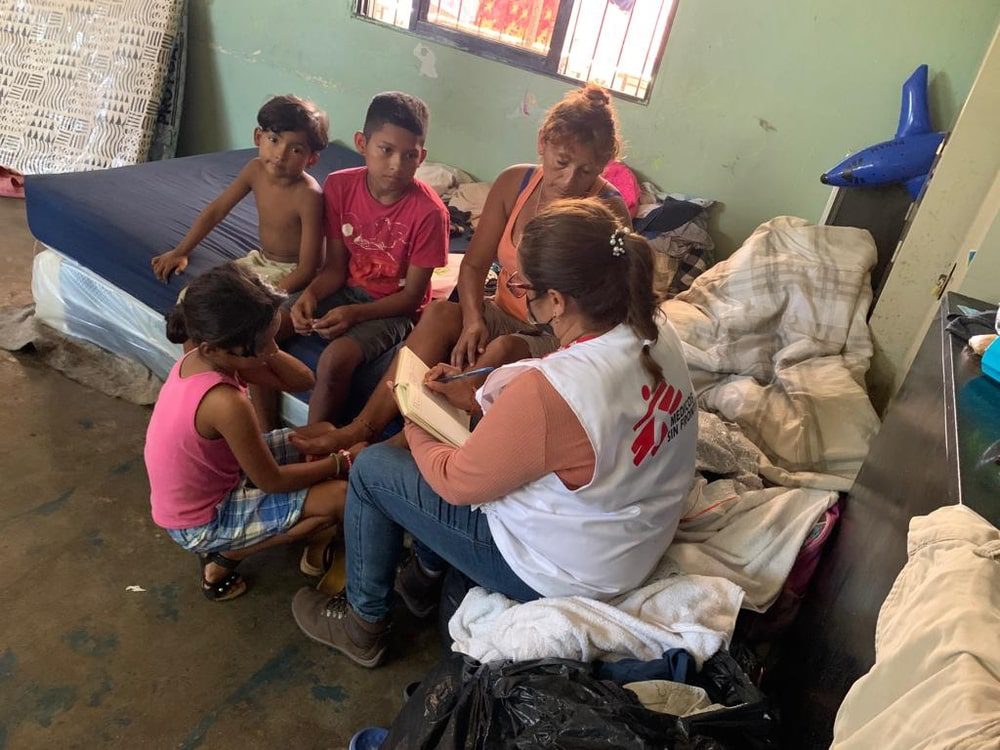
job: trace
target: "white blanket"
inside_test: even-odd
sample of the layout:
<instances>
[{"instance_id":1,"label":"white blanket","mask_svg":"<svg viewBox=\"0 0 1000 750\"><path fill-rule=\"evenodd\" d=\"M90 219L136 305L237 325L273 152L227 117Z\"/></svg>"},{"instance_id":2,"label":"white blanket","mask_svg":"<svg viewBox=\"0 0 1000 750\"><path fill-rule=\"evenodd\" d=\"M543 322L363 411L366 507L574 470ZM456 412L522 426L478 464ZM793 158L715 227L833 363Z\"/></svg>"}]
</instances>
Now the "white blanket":
<instances>
[{"instance_id":1,"label":"white blanket","mask_svg":"<svg viewBox=\"0 0 1000 750\"><path fill-rule=\"evenodd\" d=\"M697 576L672 576L646 586L612 603L604 603L582 597L546 598L520 605L497 593L490 593L481 588L471 590L449 623L449 631L454 641L453 649L485 662L505 658L521 660L556 656L584 661L630 657L646 660L658 659L670 648L684 648L691 654L698 665L728 643L742 599L742 590L736 585L719 578L708 579Z\"/></svg>"},{"instance_id":2,"label":"white blanket","mask_svg":"<svg viewBox=\"0 0 1000 750\"><path fill-rule=\"evenodd\" d=\"M698 473L675 539L644 588L612 604L577 598L551 599L520 605L477 588L467 596L449 624L455 649L480 659L561 657L585 660L626 656L649 660L673 645L689 649L699 662L729 641L735 620L733 587L744 593L741 606L763 612L775 601L813 524L836 500L836 490L848 490L879 424L862 385L872 347L864 318L871 298L868 275L876 254L870 236L861 230L811 226L799 219L780 217L761 226L739 251L698 278L688 292L662 305L681 337L703 409L699 415ZM634 596L645 604L635 610Z\"/></svg>"}]
</instances>

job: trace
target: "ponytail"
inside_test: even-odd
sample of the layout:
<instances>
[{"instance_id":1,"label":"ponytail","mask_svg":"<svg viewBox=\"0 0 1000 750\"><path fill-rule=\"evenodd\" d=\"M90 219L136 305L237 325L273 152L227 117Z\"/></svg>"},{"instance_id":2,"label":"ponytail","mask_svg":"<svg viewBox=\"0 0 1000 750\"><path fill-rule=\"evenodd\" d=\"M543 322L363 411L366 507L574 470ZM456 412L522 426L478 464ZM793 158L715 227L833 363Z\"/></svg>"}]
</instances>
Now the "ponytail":
<instances>
[{"instance_id":1,"label":"ponytail","mask_svg":"<svg viewBox=\"0 0 1000 750\"><path fill-rule=\"evenodd\" d=\"M186 326L182 302L178 302L172 310L166 315L166 336L169 341L176 344L181 344L188 340L187 326Z\"/></svg>"},{"instance_id":2,"label":"ponytail","mask_svg":"<svg viewBox=\"0 0 1000 750\"><path fill-rule=\"evenodd\" d=\"M642 366L652 378L654 385L664 379L662 368L651 354L651 345L658 341L659 329L655 320L659 312L652 286L654 261L650 247L644 237L629 231L625 237L625 252L620 259L627 264L626 280L628 296L628 304L625 322L643 343L640 358Z\"/></svg>"}]
</instances>

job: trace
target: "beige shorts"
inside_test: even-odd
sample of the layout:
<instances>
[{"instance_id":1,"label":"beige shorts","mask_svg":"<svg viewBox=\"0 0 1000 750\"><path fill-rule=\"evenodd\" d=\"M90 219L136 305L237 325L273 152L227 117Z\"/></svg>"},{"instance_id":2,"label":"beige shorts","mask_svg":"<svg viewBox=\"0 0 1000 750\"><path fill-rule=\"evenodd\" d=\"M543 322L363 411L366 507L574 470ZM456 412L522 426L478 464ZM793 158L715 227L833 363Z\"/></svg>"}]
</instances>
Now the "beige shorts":
<instances>
[{"instance_id":1,"label":"beige shorts","mask_svg":"<svg viewBox=\"0 0 1000 750\"><path fill-rule=\"evenodd\" d=\"M532 358L541 358L559 349L558 339L552 334L529 323L524 322L502 310L490 299L485 299L483 307L483 319L488 331L491 340L504 335L512 335L523 340L526 344Z\"/></svg>"},{"instance_id":2,"label":"beige shorts","mask_svg":"<svg viewBox=\"0 0 1000 750\"><path fill-rule=\"evenodd\" d=\"M241 266L272 286L276 285L298 267L296 263L286 263L269 260L258 250L253 250L243 257L232 262ZM187 285L178 293L177 302L183 301L187 290Z\"/></svg>"},{"instance_id":3,"label":"beige shorts","mask_svg":"<svg viewBox=\"0 0 1000 750\"><path fill-rule=\"evenodd\" d=\"M238 265L242 266L273 286L275 286L296 269L298 263L288 262L280 262L268 259L257 249L251 251L244 257L234 261Z\"/></svg>"}]
</instances>

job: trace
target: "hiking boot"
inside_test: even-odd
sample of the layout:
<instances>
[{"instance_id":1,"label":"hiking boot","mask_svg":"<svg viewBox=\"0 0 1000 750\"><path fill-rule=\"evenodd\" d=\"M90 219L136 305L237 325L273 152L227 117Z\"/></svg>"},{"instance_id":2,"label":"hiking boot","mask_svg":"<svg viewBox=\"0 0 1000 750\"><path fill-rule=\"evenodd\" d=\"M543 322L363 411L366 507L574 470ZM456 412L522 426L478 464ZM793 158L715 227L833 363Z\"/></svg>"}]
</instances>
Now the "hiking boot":
<instances>
[{"instance_id":1,"label":"hiking boot","mask_svg":"<svg viewBox=\"0 0 1000 750\"><path fill-rule=\"evenodd\" d=\"M388 618L376 623L371 623L363 619L352 609L343 593L332 598L309 587L298 590L293 599L292 610L297 626L311 639L335 649L359 665L369 668L379 666L385 658L390 627Z\"/></svg>"},{"instance_id":2,"label":"hiking boot","mask_svg":"<svg viewBox=\"0 0 1000 750\"><path fill-rule=\"evenodd\" d=\"M433 575L425 571L415 554L411 554L409 558L397 574L394 589L410 612L416 617L422 619L432 614L437 607L440 600L441 585L444 577L443 573Z\"/></svg>"}]
</instances>

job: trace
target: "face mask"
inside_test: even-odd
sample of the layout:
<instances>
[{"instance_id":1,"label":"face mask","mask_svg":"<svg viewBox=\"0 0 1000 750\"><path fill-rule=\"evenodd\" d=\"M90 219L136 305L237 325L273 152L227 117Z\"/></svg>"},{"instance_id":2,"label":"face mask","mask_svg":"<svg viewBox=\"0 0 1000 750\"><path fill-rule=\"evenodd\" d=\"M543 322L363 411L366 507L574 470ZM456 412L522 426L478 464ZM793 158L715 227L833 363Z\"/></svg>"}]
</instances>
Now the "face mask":
<instances>
[{"instance_id":1,"label":"face mask","mask_svg":"<svg viewBox=\"0 0 1000 750\"><path fill-rule=\"evenodd\" d=\"M549 327L555 317L553 314L548 321L542 322L536 319L531 306L532 302L536 301L539 297L533 298L535 299L526 298L526 305L529 322L538 327Z\"/></svg>"}]
</instances>

